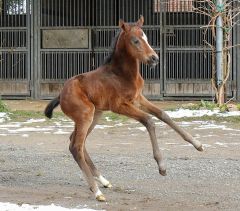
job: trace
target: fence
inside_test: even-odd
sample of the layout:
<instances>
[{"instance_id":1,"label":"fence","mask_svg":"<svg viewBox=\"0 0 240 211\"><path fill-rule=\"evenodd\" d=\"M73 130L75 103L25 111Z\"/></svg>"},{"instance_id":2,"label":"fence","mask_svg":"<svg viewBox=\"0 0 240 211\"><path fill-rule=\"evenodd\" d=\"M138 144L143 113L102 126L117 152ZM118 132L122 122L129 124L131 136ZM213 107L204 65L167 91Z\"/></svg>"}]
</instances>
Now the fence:
<instances>
[{"instance_id":1,"label":"fence","mask_svg":"<svg viewBox=\"0 0 240 211\"><path fill-rule=\"evenodd\" d=\"M209 21L206 16L198 14L193 11L193 6L197 6L196 1L190 0L103 0L41 0L37 1L23 0L0 0L2 11L0 15L0 39L1 45L0 54L1 58L0 69L0 94L6 97L30 96L36 98L51 98L59 93L65 80L75 75L90 71L102 64L105 56L109 53L111 42L118 29L118 22L120 18L130 22L136 21L142 14L145 20L144 30L148 37L149 42L160 56L160 63L154 70L145 65L142 65L141 73L145 80L144 94L149 98L156 99L177 99L201 97L211 97L213 93L210 82L211 76L211 57L209 49L203 44L203 30L201 26L206 25ZM229 87L229 96L233 95L237 88L232 86L240 73L236 73L240 63L234 62ZM211 43L211 35L209 31L206 37ZM234 36L234 42L237 42L237 32Z\"/></svg>"}]
</instances>

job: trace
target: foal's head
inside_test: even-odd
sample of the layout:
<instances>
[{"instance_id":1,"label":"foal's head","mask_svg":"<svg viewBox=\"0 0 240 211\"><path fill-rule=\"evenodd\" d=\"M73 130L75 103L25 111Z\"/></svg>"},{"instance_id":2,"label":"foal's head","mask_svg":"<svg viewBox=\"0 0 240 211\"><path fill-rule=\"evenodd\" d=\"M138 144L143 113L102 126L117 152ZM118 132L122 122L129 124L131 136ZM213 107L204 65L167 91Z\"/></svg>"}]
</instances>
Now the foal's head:
<instances>
[{"instance_id":1,"label":"foal's head","mask_svg":"<svg viewBox=\"0 0 240 211\"><path fill-rule=\"evenodd\" d=\"M144 22L144 19L142 15L139 20L135 23L131 24L127 23L122 20L119 21L119 25L122 30L121 36L118 38L122 40L122 44L126 50L127 50L128 54L142 62L151 66L155 66L159 61L159 57L149 44L148 41L147 37L141 28Z\"/></svg>"}]
</instances>

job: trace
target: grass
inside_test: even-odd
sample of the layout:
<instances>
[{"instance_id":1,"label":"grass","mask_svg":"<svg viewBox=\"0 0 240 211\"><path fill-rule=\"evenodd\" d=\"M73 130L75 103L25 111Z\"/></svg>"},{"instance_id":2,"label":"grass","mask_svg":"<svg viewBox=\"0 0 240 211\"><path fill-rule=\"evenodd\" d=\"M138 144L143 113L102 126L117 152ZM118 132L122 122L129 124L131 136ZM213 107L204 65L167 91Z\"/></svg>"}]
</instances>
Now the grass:
<instances>
[{"instance_id":1,"label":"grass","mask_svg":"<svg viewBox=\"0 0 240 211\"><path fill-rule=\"evenodd\" d=\"M193 110L197 110L204 109L211 110L211 111L219 107L218 106L218 105L212 102L208 101L201 100L201 102L196 104L192 104L184 106L183 108Z\"/></svg>"},{"instance_id":2,"label":"grass","mask_svg":"<svg viewBox=\"0 0 240 211\"><path fill-rule=\"evenodd\" d=\"M46 118L43 112L35 111L28 111L16 110L18 111L13 111L9 112L9 116L11 120L16 121L25 121L27 119L39 119ZM61 112L54 112L53 117L54 119L58 118L56 119L64 117L64 114Z\"/></svg>"},{"instance_id":3,"label":"grass","mask_svg":"<svg viewBox=\"0 0 240 211\"><path fill-rule=\"evenodd\" d=\"M237 108L240 112L240 103L237 104Z\"/></svg>"},{"instance_id":4,"label":"grass","mask_svg":"<svg viewBox=\"0 0 240 211\"><path fill-rule=\"evenodd\" d=\"M43 113L42 111L22 111L24 110L11 111L1 99L0 100L0 112L8 112L8 116L9 116L11 120L9 121L25 121L28 119L39 119L46 118ZM186 117L177 119L173 119L178 122L183 121L212 121L221 122L226 121L234 123L239 123L240 121L240 117L238 116L225 117L221 117L214 115L213 116L193 117ZM218 105L214 103L205 101L202 100L200 103L195 104L191 104L183 107L182 108L195 110L204 109L212 110L218 108L221 110L219 111L225 112L227 108L226 104L222 107L218 107ZM129 118L125 116L113 113L114 112L104 112L102 118L100 119L104 122L108 119L112 121L125 122L129 120ZM59 119L66 118L68 118L61 112L56 112L56 110L53 114L53 119L47 121L41 124L48 124ZM240 103L238 103L237 107L240 111Z\"/></svg>"},{"instance_id":5,"label":"grass","mask_svg":"<svg viewBox=\"0 0 240 211\"><path fill-rule=\"evenodd\" d=\"M196 104L192 104L184 106L183 108L193 110L198 110L205 109L213 111L215 109L219 109L221 113L222 112L225 112L229 110L228 105L227 103L224 104L220 106L217 104L213 102L201 100L201 102ZM239 103L237 104L236 105L238 110L240 111L240 103Z\"/></svg>"},{"instance_id":6,"label":"grass","mask_svg":"<svg viewBox=\"0 0 240 211\"><path fill-rule=\"evenodd\" d=\"M9 109L5 103L0 99L0 112L8 112L9 110Z\"/></svg>"},{"instance_id":7,"label":"grass","mask_svg":"<svg viewBox=\"0 0 240 211\"><path fill-rule=\"evenodd\" d=\"M107 118L112 121L117 121L124 122L128 120L129 118L125 116L121 115L111 112L104 112L103 117L102 119L106 120L106 118Z\"/></svg>"}]
</instances>

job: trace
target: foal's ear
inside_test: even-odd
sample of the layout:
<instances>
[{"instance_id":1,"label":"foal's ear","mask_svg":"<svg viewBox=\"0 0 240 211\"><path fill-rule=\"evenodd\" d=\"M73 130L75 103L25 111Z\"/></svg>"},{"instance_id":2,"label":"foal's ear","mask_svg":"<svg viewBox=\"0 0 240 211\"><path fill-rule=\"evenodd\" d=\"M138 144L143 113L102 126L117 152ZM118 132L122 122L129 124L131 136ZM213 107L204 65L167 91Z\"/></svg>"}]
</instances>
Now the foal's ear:
<instances>
[{"instance_id":1,"label":"foal's ear","mask_svg":"<svg viewBox=\"0 0 240 211\"><path fill-rule=\"evenodd\" d=\"M130 28L129 24L125 22L121 19L119 21L119 27L123 29L125 31L129 31L130 29Z\"/></svg>"},{"instance_id":2,"label":"foal's ear","mask_svg":"<svg viewBox=\"0 0 240 211\"><path fill-rule=\"evenodd\" d=\"M138 21L137 22L137 26L142 27L144 22L144 18L141 14L140 17Z\"/></svg>"}]
</instances>

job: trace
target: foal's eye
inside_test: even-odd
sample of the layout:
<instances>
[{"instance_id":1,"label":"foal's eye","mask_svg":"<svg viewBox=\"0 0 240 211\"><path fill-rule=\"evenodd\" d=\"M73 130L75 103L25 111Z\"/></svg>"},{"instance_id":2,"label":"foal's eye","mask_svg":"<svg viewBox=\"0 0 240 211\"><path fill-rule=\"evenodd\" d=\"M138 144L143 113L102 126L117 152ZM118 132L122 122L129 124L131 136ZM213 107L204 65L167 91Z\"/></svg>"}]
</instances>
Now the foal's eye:
<instances>
[{"instance_id":1,"label":"foal's eye","mask_svg":"<svg viewBox=\"0 0 240 211\"><path fill-rule=\"evenodd\" d=\"M136 45L139 44L139 39L138 39L134 37L133 39L132 37L132 43Z\"/></svg>"}]
</instances>

